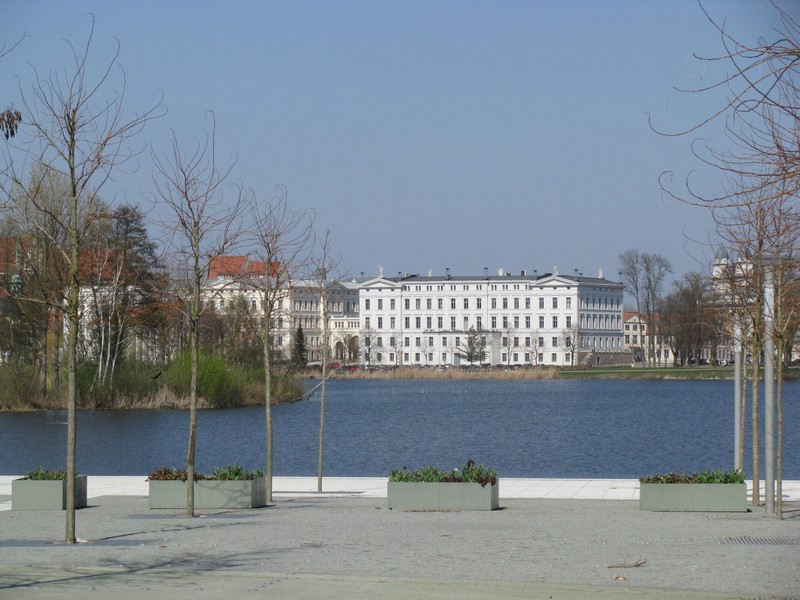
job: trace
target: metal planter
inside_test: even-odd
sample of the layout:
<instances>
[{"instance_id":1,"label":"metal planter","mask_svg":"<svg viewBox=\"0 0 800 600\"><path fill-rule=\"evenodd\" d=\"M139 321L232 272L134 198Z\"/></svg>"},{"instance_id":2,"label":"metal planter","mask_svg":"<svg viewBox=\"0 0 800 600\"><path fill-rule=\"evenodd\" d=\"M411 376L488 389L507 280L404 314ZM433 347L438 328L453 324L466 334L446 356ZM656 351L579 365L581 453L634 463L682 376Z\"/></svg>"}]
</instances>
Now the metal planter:
<instances>
[{"instance_id":1,"label":"metal planter","mask_svg":"<svg viewBox=\"0 0 800 600\"><path fill-rule=\"evenodd\" d=\"M436 482L432 483L418 482L388 482L387 497L389 509L404 510L432 511L461 510L494 510L499 508L499 478L495 485L474 483L464 483Z\"/></svg>"},{"instance_id":2,"label":"metal planter","mask_svg":"<svg viewBox=\"0 0 800 600\"><path fill-rule=\"evenodd\" d=\"M255 479L238 481L220 480L203 480L194 482L195 509L246 509L266 506L266 486L265 477L260 477ZM186 481L174 481L153 480L149 482L149 509L186 509Z\"/></svg>"},{"instance_id":3,"label":"metal planter","mask_svg":"<svg viewBox=\"0 0 800 600\"><path fill-rule=\"evenodd\" d=\"M65 510L67 502L67 480L42 480L18 479L12 481L12 510ZM76 509L87 507L87 475L78 475L75 479L75 488L74 493Z\"/></svg>"},{"instance_id":4,"label":"metal planter","mask_svg":"<svg viewBox=\"0 0 800 600\"><path fill-rule=\"evenodd\" d=\"M649 511L686 511L709 512L744 512L748 510L746 484L742 483L641 483L640 488L640 510Z\"/></svg>"}]
</instances>

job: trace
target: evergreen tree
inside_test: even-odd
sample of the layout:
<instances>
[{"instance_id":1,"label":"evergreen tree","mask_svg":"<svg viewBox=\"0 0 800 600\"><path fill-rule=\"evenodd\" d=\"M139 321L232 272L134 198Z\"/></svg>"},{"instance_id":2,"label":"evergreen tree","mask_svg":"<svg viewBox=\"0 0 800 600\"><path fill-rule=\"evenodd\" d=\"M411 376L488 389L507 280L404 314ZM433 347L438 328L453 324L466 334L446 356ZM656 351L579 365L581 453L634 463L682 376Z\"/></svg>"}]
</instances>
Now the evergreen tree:
<instances>
[{"instance_id":1,"label":"evergreen tree","mask_svg":"<svg viewBox=\"0 0 800 600\"><path fill-rule=\"evenodd\" d=\"M305 368L307 365L307 351L304 334L302 326L298 326L295 336L294 347L293 349L291 362L293 367L298 368Z\"/></svg>"}]
</instances>

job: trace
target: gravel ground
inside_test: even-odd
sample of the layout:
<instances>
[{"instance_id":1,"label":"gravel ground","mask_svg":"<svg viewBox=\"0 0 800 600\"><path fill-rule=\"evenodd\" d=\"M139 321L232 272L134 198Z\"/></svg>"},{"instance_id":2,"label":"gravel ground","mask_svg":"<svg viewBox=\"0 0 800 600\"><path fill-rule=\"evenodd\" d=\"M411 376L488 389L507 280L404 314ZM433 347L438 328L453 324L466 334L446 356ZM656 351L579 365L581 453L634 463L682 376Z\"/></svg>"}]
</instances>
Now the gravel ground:
<instances>
[{"instance_id":1,"label":"gravel ground","mask_svg":"<svg viewBox=\"0 0 800 600\"><path fill-rule=\"evenodd\" d=\"M288 587L281 593L313 598L315 586L328 598L342 584L341 597L452 597L455 588L464 599L491 583L494 597L530 597L532 588L555 598L607 593L611 598L637 594L673 598L681 591L698 592L683 597L720 597L800 599L800 504L784 507L788 517L781 522L758 511L749 513L656 513L639 511L636 501L503 499L501 510L489 512L391 512L382 498L302 498L282 500L272 507L247 511L202 511L193 519L175 510L150 510L144 497L109 496L91 499L89 508L77 511L77 535L84 543L68 546L63 541L65 523L63 511L0 511L0 597L60 597L70 589L77 598L81 589L114 589L114 585L152 597L152 591L194 586L192 597L213 596L212 576L229 591L237 577L251 589L271 588L275 593L288 578L308 593L304 596ZM365 587L367 580L376 585L404 581L403 593ZM412 588L419 579L429 581L426 595Z\"/></svg>"}]
</instances>

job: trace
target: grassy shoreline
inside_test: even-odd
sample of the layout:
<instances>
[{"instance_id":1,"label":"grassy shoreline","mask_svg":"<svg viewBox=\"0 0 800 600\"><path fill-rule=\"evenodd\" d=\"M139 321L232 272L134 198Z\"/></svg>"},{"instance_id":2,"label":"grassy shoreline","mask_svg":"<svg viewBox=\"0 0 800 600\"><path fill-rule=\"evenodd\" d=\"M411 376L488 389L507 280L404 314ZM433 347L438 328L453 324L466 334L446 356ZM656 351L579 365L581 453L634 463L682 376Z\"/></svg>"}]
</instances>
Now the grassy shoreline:
<instances>
[{"instance_id":1,"label":"grassy shoreline","mask_svg":"<svg viewBox=\"0 0 800 600\"><path fill-rule=\"evenodd\" d=\"M577 367L558 368L554 367L513 368L443 369L410 367L372 370L360 369L350 372L336 372L330 377L340 379L402 379L487 380L537 380L570 379L693 380L733 380L733 367L694 366L684 367L663 367L657 368L621 366L617 367L592 367L584 369ZM800 379L800 370L795 368L784 369L784 380ZM309 371L308 376L312 378L318 378L320 374Z\"/></svg>"}]
</instances>

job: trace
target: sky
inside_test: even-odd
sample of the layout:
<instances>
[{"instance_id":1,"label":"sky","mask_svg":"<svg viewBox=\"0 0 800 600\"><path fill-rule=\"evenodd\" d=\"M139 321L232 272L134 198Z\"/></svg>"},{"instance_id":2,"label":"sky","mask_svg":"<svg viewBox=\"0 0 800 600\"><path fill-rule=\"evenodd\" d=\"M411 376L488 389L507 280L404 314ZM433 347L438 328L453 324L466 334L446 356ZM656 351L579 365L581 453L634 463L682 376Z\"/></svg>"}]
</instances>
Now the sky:
<instances>
[{"instance_id":1,"label":"sky","mask_svg":"<svg viewBox=\"0 0 800 600\"><path fill-rule=\"evenodd\" d=\"M149 123L139 137L146 146L134 172L117 173L102 191L109 199L139 204L152 217L155 236L167 213L150 203L154 191L151 153L167 155L171 130L188 148L208 127L208 110L215 114L218 160L262 202L268 202L285 185L291 209L314 211L319 232L328 232L343 277L403 273L468 275L527 271L599 274L618 281L619 254L631 248L668 257L677 279L688 271L707 271L717 242L709 209L682 203L663 193L659 181L663 176L675 192L685 195L684 179L690 175L714 191L722 178L692 156L693 140L725 145L722 122L677 139L653 131L679 132L705 119L725 98L721 93L688 94L678 89L695 89L721 77L731 66L699 61L692 55L721 56L721 38L694 0L529 1L213 1L138 2L4 0L0 45L23 41L0 61L0 104L18 106L35 75L62 70L69 65L69 42L84 45L95 17L90 74L112 57L116 39L126 84L125 107L130 113L143 111L163 98L166 115ZM746 42L775 37L776 12L765 0L704 1L708 13ZM111 73L121 83L121 70Z\"/></svg>"}]
</instances>

